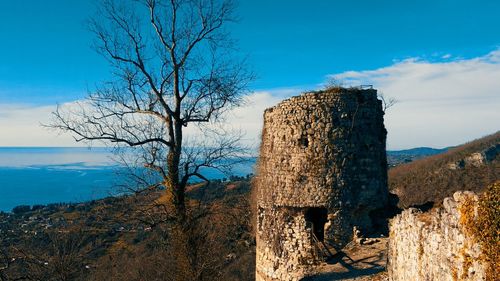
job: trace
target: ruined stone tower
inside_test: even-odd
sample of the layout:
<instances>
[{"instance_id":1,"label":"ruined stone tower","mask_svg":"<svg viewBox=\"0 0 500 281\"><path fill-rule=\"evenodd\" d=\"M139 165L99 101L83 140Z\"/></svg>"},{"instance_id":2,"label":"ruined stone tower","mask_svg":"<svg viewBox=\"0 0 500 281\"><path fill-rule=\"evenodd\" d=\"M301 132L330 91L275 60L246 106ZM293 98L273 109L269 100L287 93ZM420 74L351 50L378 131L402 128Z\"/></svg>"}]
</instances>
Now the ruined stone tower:
<instances>
[{"instance_id":1,"label":"ruined stone tower","mask_svg":"<svg viewBox=\"0 0 500 281\"><path fill-rule=\"evenodd\" d=\"M383 123L383 113L381 101L377 99L377 91L372 89L336 88L328 90L308 93L288 99L265 111L264 122L256 182L258 201L256 280L299 280L310 273L318 259L321 251L331 252L342 247L352 239L353 227L363 230L372 229L374 211L385 206L387 198L387 164L385 147L386 133Z\"/></svg>"}]
</instances>

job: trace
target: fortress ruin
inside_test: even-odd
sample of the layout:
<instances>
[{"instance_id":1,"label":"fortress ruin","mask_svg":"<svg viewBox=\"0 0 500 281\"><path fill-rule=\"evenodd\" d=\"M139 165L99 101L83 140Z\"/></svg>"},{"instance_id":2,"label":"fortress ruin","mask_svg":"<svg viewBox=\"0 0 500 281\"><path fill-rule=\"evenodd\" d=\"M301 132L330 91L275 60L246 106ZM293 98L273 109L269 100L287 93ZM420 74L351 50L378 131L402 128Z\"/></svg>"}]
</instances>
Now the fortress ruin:
<instances>
[{"instance_id":1,"label":"fortress ruin","mask_svg":"<svg viewBox=\"0 0 500 281\"><path fill-rule=\"evenodd\" d=\"M298 280L310 274L323 255L331 254L351 241L354 227L362 231L368 231L374 227L373 213L385 206L388 194L387 184L386 135L383 120L382 102L377 99L377 91L373 89L347 88L333 88L327 90L307 93L288 99L265 111L259 160L256 180L258 217L257 226L256 281L285 280Z\"/></svg>"}]
</instances>

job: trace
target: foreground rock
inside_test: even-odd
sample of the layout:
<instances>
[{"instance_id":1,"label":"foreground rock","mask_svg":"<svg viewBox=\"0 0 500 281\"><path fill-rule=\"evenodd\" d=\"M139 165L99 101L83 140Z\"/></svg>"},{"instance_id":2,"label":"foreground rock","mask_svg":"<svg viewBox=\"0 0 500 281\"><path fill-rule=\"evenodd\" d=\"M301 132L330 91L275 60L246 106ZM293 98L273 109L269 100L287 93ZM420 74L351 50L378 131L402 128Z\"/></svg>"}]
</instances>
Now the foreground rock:
<instances>
[{"instance_id":1,"label":"foreground rock","mask_svg":"<svg viewBox=\"0 0 500 281\"><path fill-rule=\"evenodd\" d=\"M443 203L443 207L431 210L428 214L415 209L408 209L393 219L390 224L389 257L388 272L391 280L397 281L454 280L487 280L486 275L487 265L482 258L481 245L475 240L467 229L468 220L474 220L477 216L478 196L471 192L456 192L452 198L446 198Z\"/></svg>"}]
</instances>

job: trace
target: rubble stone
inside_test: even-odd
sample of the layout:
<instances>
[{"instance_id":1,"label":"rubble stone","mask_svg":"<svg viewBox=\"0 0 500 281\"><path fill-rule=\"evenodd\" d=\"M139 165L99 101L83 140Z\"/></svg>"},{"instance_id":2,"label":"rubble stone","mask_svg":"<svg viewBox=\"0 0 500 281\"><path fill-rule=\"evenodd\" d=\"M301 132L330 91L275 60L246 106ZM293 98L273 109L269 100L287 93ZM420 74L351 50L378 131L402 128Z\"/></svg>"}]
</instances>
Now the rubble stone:
<instances>
[{"instance_id":1,"label":"rubble stone","mask_svg":"<svg viewBox=\"0 0 500 281\"><path fill-rule=\"evenodd\" d=\"M464 228L461 208L465 208L464 202L474 202L470 207L468 204L466 208L473 208L472 212L476 213L478 197L473 192L467 191L463 192L456 192L452 197L444 199L443 207L432 210L427 214L412 208L406 210L391 220L390 227L388 271L390 281L404 281L411 280L415 281L438 280L468 280L473 281L486 280L485 273L486 265L480 258L481 254L480 245L471 237L467 233Z\"/></svg>"}]
</instances>

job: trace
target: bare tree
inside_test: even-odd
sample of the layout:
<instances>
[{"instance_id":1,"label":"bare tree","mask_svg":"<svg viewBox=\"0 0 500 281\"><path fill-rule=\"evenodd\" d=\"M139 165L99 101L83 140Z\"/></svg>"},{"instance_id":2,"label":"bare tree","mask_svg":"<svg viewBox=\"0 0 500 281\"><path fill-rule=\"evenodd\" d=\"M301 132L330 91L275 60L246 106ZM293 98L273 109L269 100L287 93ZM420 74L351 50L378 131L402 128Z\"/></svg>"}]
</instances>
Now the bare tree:
<instances>
[{"instance_id":1,"label":"bare tree","mask_svg":"<svg viewBox=\"0 0 500 281\"><path fill-rule=\"evenodd\" d=\"M55 118L51 126L65 132L71 132L78 142L102 141L115 147L134 147L138 156L135 160L154 173L158 181L149 183L154 187L165 186L175 221L183 223L186 218L185 190L188 183L192 178L207 181L201 172L204 168L227 169L227 159L241 157L240 136L217 130L201 130L206 136L202 139L191 139L187 144L184 128L203 123L212 125L223 120L224 112L241 104L252 75L246 70L245 61L234 58L234 44L224 26L234 21L235 4L230 0L101 0L98 14L89 21L90 30L96 35L95 49L107 59L113 70L113 80L104 83L91 92L86 100L71 106L59 108L53 113Z\"/></svg>"},{"instance_id":2,"label":"bare tree","mask_svg":"<svg viewBox=\"0 0 500 281\"><path fill-rule=\"evenodd\" d=\"M344 86L344 81L333 76L330 76L324 84L323 88L326 90L330 89L334 89L343 88Z\"/></svg>"},{"instance_id":3,"label":"bare tree","mask_svg":"<svg viewBox=\"0 0 500 281\"><path fill-rule=\"evenodd\" d=\"M324 89L326 90L339 89L344 88L344 86L345 82L343 80L339 79L334 76L330 76L324 85ZM396 98L392 97L387 97L384 93L379 91L378 94L378 99L382 101L382 108L384 112L391 107L395 105L398 101ZM372 87L372 85L361 85L354 88Z\"/></svg>"},{"instance_id":4,"label":"bare tree","mask_svg":"<svg viewBox=\"0 0 500 281\"><path fill-rule=\"evenodd\" d=\"M397 99L393 97L389 97L385 96L385 94L381 92L378 93L378 97L382 102L382 108L385 113L390 107L391 107L395 105L398 101Z\"/></svg>"}]
</instances>

